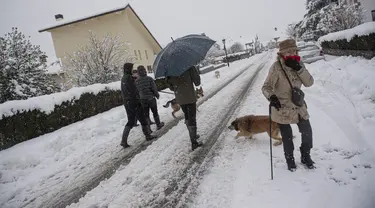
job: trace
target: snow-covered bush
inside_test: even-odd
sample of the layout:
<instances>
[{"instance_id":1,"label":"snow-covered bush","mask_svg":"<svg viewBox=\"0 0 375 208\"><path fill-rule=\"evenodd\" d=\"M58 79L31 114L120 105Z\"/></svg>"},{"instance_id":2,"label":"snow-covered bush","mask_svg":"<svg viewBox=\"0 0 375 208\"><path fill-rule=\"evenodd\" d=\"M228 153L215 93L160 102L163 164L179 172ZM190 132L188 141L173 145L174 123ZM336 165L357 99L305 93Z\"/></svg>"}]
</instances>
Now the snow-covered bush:
<instances>
[{"instance_id":1,"label":"snow-covered bush","mask_svg":"<svg viewBox=\"0 0 375 208\"><path fill-rule=\"evenodd\" d=\"M240 52L244 50L244 46L240 43L239 42L235 42L230 48L230 50L233 54L234 53Z\"/></svg>"},{"instance_id":2,"label":"snow-covered bush","mask_svg":"<svg viewBox=\"0 0 375 208\"><path fill-rule=\"evenodd\" d=\"M0 150L8 148L19 143L36 137L59 129L63 127L109 110L122 104L123 102L121 97L120 82L115 82L108 84L97 84L84 87L73 88L67 91L30 98L26 100L18 100L10 101L0 104Z\"/></svg>"},{"instance_id":3,"label":"snow-covered bush","mask_svg":"<svg viewBox=\"0 0 375 208\"><path fill-rule=\"evenodd\" d=\"M348 29L352 28L364 23L364 12L362 7L357 4L351 4L341 3L343 4L334 5L326 12L323 15L318 25L317 24L317 29L322 31L327 34L330 33Z\"/></svg>"},{"instance_id":4,"label":"snow-covered bush","mask_svg":"<svg viewBox=\"0 0 375 208\"><path fill-rule=\"evenodd\" d=\"M58 90L58 88L50 77L45 74L47 57L44 52L41 51L39 46L32 45L29 39L26 38L25 35L19 32L17 28L12 28L11 32L7 33L4 37L0 37L0 103L1 103L11 100L21 100L36 96L53 93Z\"/></svg>"},{"instance_id":5,"label":"snow-covered bush","mask_svg":"<svg viewBox=\"0 0 375 208\"><path fill-rule=\"evenodd\" d=\"M285 31L287 36L291 38L296 39L297 37L298 32L296 27L296 23L291 23L293 24L289 24Z\"/></svg>"},{"instance_id":6,"label":"snow-covered bush","mask_svg":"<svg viewBox=\"0 0 375 208\"><path fill-rule=\"evenodd\" d=\"M109 34L105 35L102 39L98 38L91 30L90 32L88 42L86 45L81 45L77 51L72 54L66 54L67 61L68 63L64 67L64 71L67 78L68 86L85 86L99 83L103 84L118 81L122 78L122 67L125 62L133 62L135 58L133 55L130 55L130 44L125 42L120 39L120 36L112 36Z\"/></svg>"},{"instance_id":7,"label":"snow-covered bush","mask_svg":"<svg viewBox=\"0 0 375 208\"><path fill-rule=\"evenodd\" d=\"M310 35L314 36L314 40L315 38L325 34L324 33L324 32L319 29L318 25L325 14L329 9L337 3L330 0L307 0L306 3L307 14L305 14L303 19L299 22L296 24L295 28L297 32L297 37L312 36Z\"/></svg>"},{"instance_id":8,"label":"snow-covered bush","mask_svg":"<svg viewBox=\"0 0 375 208\"><path fill-rule=\"evenodd\" d=\"M336 55L343 55L362 56L370 59L375 56L375 22L369 22L350 29L328 34L322 37L318 40L321 44L325 52L329 54Z\"/></svg>"},{"instance_id":9,"label":"snow-covered bush","mask_svg":"<svg viewBox=\"0 0 375 208\"><path fill-rule=\"evenodd\" d=\"M321 37L318 41L320 42L323 48L339 49L362 50L368 50L375 51L375 22L368 22L353 28L333 33L331 33Z\"/></svg>"}]
</instances>

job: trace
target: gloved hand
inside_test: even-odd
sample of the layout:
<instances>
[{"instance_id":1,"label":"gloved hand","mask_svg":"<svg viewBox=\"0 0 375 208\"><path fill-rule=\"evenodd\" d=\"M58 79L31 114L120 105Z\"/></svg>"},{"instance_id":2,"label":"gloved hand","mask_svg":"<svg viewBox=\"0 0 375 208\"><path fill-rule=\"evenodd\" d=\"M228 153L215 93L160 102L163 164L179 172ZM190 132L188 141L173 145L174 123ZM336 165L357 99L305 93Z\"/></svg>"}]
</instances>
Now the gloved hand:
<instances>
[{"instance_id":1,"label":"gloved hand","mask_svg":"<svg viewBox=\"0 0 375 208\"><path fill-rule=\"evenodd\" d=\"M278 111L281 107L281 104L279 100L276 95L272 95L270 98L270 106L272 106L276 108Z\"/></svg>"},{"instance_id":2,"label":"gloved hand","mask_svg":"<svg viewBox=\"0 0 375 208\"><path fill-rule=\"evenodd\" d=\"M299 71L302 67L297 60L290 58L289 58L285 60L285 65L291 68L296 71Z\"/></svg>"}]
</instances>

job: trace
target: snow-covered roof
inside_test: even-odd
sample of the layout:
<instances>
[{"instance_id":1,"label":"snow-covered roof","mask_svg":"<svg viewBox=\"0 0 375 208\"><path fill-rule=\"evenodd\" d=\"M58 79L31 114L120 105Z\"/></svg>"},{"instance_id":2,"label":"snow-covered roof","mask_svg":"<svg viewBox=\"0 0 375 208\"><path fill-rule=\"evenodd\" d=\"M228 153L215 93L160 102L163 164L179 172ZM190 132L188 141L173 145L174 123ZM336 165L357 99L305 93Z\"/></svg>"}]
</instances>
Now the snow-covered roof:
<instances>
[{"instance_id":1,"label":"snow-covered roof","mask_svg":"<svg viewBox=\"0 0 375 208\"><path fill-rule=\"evenodd\" d=\"M361 36L368 35L371 33L375 33L375 22L368 22L357 26L353 28L328 34L319 38L318 41L320 43L324 41L334 41L342 39L346 39L348 42L356 35Z\"/></svg>"},{"instance_id":2,"label":"snow-covered roof","mask_svg":"<svg viewBox=\"0 0 375 208\"><path fill-rule=\"evenodd\" d=\"M102 11L99 13L94 14L85 16L80 18L59 21L54 24L48 26L38 31L39 33L47 31L60 27L72 24L83 21L101 16L112 13L118 12L124 10L128 8L133 12L136 17L144 27L149 34L156 43L161 49L163 48L143 22L138 15L131 6L130 4L125 5L127 6L123 6L104 11Z\"/></svg>"},{"instance_id":3,"label":"snow-covered roof","mask_svg":"<svg viewBox=\"0 0 375 208\"><path fill-rule=\"evenodd\" d=\"M94 18L108 14L118 12L124 10L129 6L131 5L127 4L128 5L119 7L93 14L78 18L68 20L63 20L59 21L54 24L50 25L39 30L39 32L43 32L46 31L60 27L75 23L93 18Z\"/></svg>"}]
</instances>

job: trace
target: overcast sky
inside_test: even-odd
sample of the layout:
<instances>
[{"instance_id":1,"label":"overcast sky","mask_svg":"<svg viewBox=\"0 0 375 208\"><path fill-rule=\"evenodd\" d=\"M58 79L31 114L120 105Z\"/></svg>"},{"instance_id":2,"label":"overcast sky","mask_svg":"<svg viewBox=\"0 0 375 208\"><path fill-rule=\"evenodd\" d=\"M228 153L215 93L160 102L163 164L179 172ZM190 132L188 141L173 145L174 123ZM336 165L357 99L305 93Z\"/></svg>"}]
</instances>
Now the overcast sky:
<instances>
[{"instance_id":1,"label":"overcast sky","mask_svg":"<svg viewBox=\"0 0 375 208\"><path fill-rule=\"evenodd\" d=\"M125 5L129 2L134 9L159 42L163 46L170 42L170 37L177 38L192 33L206 33L206 35L220 43L222 38L227 38L230 44L237 40L243 42L251 41L257 33L261 41L268 41L276 35L274 30L275 26L279 29L278 33L284 32L286 27L289 23L301 20L306 11L305 6L305 0L129 0L37 0L1 0L0 15L0 35L2 36L7 32L11 31L11 27L17 26L20 31L31 37L33 44L41 45L42 50L46 52L51 58L55 56L52 40L49 32L38 33L38 30L55 23L54 15L59 13L63 14L65 20L94 14L106 10Z\"/></svg>"}]
</instances>

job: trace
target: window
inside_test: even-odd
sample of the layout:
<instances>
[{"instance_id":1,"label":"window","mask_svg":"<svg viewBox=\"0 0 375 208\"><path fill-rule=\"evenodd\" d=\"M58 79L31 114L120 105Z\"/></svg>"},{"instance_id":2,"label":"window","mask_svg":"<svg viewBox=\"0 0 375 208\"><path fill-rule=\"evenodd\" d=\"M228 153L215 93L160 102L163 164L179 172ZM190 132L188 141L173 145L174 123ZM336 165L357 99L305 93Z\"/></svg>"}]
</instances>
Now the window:
<instances>
[{"instance_id":1,"label":"window","mask_svg":"<svg viewBox=\"0 0 375 208\"><path fill-rule=\"evenodd\" d=\"M147 68L148 73L152 73L152 69L151 65L148 65Z\"/></svg>"},{"instance_id":2,"label":"window","mask_svg":"<svg viewBox=\"0 0 375 208\"><path fill-rule=\"evenodd\" d=\"M145 51L145 55L147 60L148 60L148 54L146 49Z\"/></svg>"},{"instance_id":3,"label":"window","mask_svg":"<svg viewBox=\"0 0 375 208\"><path fill-rule=\"evenodd\" d=\"M139 58L141 60L142 60L142 56L140 50L138 50Z\"/></svg>"},{"instance_id":4,"label":"window","mask_svg":"<svg viewBox=\"0 0 375 208\"><path fill-rule=\"evenodd\" d=\"M138 60L137 53L136 49L135 51L134 49L134 53L136 60Z\"/></svg>"},{"instance_id":5,"label":"window","mask_svg":"<svg viewBox=\"0 0 375 208\"><path fill-rule=\"evenodd\" d=\"M375 21L375 10L373 10L371 11L372 17L372 21Z\"/></svg>"}]
</instances>

